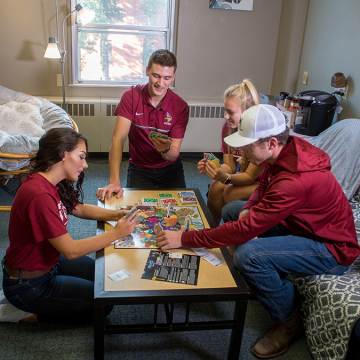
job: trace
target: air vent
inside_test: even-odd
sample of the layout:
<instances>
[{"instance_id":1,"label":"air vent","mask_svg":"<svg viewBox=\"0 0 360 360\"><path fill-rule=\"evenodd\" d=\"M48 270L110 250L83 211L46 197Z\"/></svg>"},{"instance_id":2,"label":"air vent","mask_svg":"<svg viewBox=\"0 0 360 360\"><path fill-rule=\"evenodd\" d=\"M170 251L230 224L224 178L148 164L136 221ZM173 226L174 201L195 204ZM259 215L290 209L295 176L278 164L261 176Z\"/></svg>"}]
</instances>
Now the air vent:
<instances>
[{"instance_id":1,"label":"air vent","mask_svg":"<svg viewBox=\"0 0 360 360\"><path fill-rule=\"evenodd\" d=\"M117 115L114 115L114 111L116 110L117 105L113 104L114 105L108 104L106 107L106 116L115 116Z\"/></svg>"},{"instance_id":2,"label":"air vent","mask_svg":"<svg viewBox=\"0 0 360 360\"><path fill-rule=\"evenodd\" d=\"M190 108L189 113L190 111L190 118L216 118L223 119L225 114L225 110L224 107L220 106L210 106L194 105L190 105L189 108Z\"/></svg>"},{"instance_id":3,"label":"air vent","mask_svg":"<svg viewBox=\"0 0 360 360\"><path fill-rule=\"evenodd\" d=\"M68 109L68 114L71 116L95 116L95 104L76 104L70 103L66 105ZM55 104L62 108L62 104L61 103L57 103Z\"/></svg>"}]
</instances>

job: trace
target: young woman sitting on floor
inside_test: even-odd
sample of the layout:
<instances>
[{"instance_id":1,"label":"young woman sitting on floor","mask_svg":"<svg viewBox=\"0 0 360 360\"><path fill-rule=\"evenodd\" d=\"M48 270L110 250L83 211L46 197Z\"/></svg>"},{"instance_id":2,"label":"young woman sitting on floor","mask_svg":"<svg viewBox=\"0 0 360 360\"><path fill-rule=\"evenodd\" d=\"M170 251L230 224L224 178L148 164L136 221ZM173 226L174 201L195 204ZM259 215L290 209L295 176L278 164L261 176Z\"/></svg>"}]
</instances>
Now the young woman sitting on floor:
<instances>
[{"instance_id":1,"label":"young woman sitting on floor","mask_svg":"<svg viewBox=\"0 0 360 360\"><path fill-rule=\"evenodd\" d=\"M241 114L247 109L252 106L260 103L259 96L253 84L245 78L241 84L231 86L225 91L224 96L225 117L226 121L223 126L222 131L222 141L223 163L220 168L210 161L206 161L206 156L198 164L198 169L201 174L206 174L213 180L209 189L207 206L217 226L221 223L221 212L224 205L233 200L247 200L251 195L259 183L265 167L252 164L247 159L243 157L239 148L233 148L227 145L224 141L225 137L237 131Z\"/></svg>"},{"instance_id":2,"label":"young woman sitting on floor","mask_svg":"<svg viewBox=\"0 0 360 360\"><path fill-rule=\"evenodd\" d=\"M137 211L126 220L127 210L109 210L83 203L82 185L84 178L83 170L87 168L87 139L70 128L57 128L49 131L39 140L39 148L32 167L20 182L11 210L9 226L9 237L10 243L3 261L3 291L8 301L14 306L28 315L23 321L34 322L70 322L93 321L94 264L94 260L86 255L106 247L114 241L127 235L134 231ZM67 231L68 213L84 219L105 221L109 220L118 221L113 230L103 234L75 241Z\"/></svg>"}]
</instances>

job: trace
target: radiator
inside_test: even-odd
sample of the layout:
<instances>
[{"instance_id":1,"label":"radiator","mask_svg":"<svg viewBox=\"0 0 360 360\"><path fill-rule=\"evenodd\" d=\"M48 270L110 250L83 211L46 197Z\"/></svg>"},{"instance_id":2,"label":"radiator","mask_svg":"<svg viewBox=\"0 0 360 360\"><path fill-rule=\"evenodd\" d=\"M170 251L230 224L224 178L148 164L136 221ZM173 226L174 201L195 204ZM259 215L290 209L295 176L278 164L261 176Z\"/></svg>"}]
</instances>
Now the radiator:
<instances>
[{"instance_id":1,"label":"radiator","mask_svg":"<svg viewBox=\"0 0 360 360\"><path fill-rule=\"evenodd\" d=\"M66 98L69 114L77 124L81 133L87 137L89 145L89 152L108 152L111 142L113 129L117 118L112 114L119 102L119 99L98 98ZM224 109L223 104L217 103L209 103L189 102L189 121L181 147L181 152L219 152L221 148L221 131L224 121ZM62 98L42 96L60 107L62 103ZM128 141L126 141L124 148L124 152L128 152Z\"/></svg>"}]
</instances>

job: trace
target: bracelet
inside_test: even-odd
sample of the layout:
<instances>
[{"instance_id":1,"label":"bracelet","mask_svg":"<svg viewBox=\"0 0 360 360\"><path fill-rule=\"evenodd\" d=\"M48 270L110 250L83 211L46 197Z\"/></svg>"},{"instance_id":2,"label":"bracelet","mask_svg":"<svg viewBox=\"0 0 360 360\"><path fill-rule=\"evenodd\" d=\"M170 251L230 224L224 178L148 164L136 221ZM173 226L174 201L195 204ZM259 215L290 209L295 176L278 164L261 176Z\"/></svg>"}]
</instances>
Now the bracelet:
<instances>
[{"instance_id":1,"label":"bracelet","mask_svg":"<svg viewBox=\"0 0 360 360\"><path fill-rule=\"evenodd\" d=\"M165 154L170 151L171 146L168 146L170 147L166 150L161 152L161 153Z\"/></svg>"},{"instance_id":2,"label":"bracelet","mask_svg":"<svg viewBox=\"0 0 360 360\"><path fill-rule=\"evenodd\" d=\"M231 181L231 176L227 173L226 172L226 177L224 181L221 181L223 182L221 183L226 185L230 183Z\"/></svg>"}]
</instances>

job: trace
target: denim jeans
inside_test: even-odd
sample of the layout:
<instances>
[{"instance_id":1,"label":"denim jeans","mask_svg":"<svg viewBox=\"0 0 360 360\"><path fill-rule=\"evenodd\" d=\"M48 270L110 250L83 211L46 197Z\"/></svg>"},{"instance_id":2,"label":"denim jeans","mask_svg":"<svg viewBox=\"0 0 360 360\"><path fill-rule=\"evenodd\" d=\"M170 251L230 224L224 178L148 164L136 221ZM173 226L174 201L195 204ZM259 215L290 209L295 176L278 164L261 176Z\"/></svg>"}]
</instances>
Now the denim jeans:
<instances>
[{"instance_id":1,"label":"denim jeans","mask_svg":"<svg viewBox=\"0 0 360 360\"><path fill-rule=\"evenodd\" d=\"M340 265L323 243L296 235L280 224L279 224L257 238L236 246L233 256L235 266L240 272L249 286L275 321L282 323L286 322L294 316L299 307L300 298L292 282L284 278L289 274L303 277L307 276L324 274L335 275L341 275L350 267ZM224 222L236 221L245 201L232 201L224 207L222 213Z\"/></svg>"},{"instance_id":2,"label":"denim jeans","mask_svg":"<svg viewBox=\"0 0 360 360\"><path fill-rule=\"evenodd\" d=\"M86 256L72 260L68 260L61 254L58 264L49 272L41 276L30 278L10 279L4 268L3 271L3 290L6 297L11 304L24 311L36 314L39 322L60 322L64 323L85 322L93 321L93 317L94 307L93 303L94 295L94 260Z\"/></svg>"},{"instance_id":3,"label":"denim jeans","mask_svg":"<svg viewBox=\"0 0 360 360\"><path fill-rule=\"evenodd\" d=\"M162 168L140 168L129 163L127 177L127 188L133 188L144 189L148 190L160 188L186 188L183 166L180 158L169 165Z\"/></svg>"}]
</instances>

